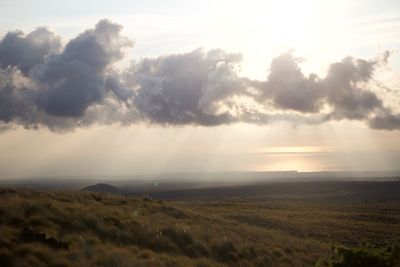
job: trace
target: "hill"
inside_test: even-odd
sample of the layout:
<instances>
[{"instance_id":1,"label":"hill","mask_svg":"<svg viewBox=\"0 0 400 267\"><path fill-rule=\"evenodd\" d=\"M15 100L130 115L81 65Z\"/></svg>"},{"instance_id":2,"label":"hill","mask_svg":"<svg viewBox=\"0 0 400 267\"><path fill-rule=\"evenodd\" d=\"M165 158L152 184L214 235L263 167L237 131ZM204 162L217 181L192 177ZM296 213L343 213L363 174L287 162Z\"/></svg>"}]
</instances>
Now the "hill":
<instances>
[{"instance_id":1,"label":"hill","mask_svg":"<svg viewBox=\"0 0 400 267\"><path fill-rule=\"evenodd\" d=\"M368 243L372 249L382 251L391 257L390 262L394 264L399 260L390 256L399 251L395 247L400 245L400 200L389 200L336 202L331 199L299 198L276 199L257 197L250 198L234 197L210 200L166 201L101 193L50 191L2 188L0 192L0 266L193 266L328 266L328 262L341 259L335 252L344 250L332 250L332 245L354 249ZM367 254L360 252L363 258L375 259L377 254Z\"/></svg>"},{"instance_id":2,"label":"hill","mask_svg":"<svg viewBox=\"0 0 400 267\"><path fill-rule=\"evenodd\" d=\"M85 187L80 190L83 191L92 192L103 193L118 194L123 195L124 193L123 191L116 187L112 185L103 183L98 183L100 184L97 184Z\"/></svg>"}]
</instances>

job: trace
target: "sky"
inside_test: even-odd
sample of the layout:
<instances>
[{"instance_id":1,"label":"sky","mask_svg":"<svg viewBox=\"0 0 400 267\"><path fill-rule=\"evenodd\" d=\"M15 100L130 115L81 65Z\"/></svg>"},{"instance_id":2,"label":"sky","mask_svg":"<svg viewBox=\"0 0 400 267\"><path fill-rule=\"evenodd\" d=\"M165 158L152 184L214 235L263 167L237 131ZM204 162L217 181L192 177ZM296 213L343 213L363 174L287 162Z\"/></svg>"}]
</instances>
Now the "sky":
<instances>
[{"instance_id":1,"label":"sky","mask_svg":"<svg viewBox=\"0 0 400 267\"><path fill-rule=\"evenodd\" d=\"M100 1L0 0L0 152L0 177L66 176L83 175L132 175L144 173L207 171L341 171L400 170L400 3L396 1L343 0L333 1L178 1Z\"/></svg>"}]
</instances>

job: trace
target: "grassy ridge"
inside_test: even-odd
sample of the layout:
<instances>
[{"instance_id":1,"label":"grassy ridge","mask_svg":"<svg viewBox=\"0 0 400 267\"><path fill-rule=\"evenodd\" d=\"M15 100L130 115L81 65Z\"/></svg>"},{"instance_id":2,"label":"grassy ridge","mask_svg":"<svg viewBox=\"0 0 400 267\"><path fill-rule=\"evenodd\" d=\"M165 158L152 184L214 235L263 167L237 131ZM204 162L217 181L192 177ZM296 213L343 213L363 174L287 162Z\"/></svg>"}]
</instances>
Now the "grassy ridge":
<instances>
[{"instance_id":1,"label":"grassy ridge","mask_svg":"<svg viewBox=\"0 0 400 267\"><path fill-rule=\"evenodd\" d=\"M301 199L294 200L248 199L243 198L207 201L189 201L169 202L97 193L0 189L0 258L1 266L303 266L326 265L335 255L331 248L332 244L350 247L356 247L365 242L376 248L382 248L388 245L400 245L400 201L342 203L318 202Z\"/></svg>"}]
</instances>

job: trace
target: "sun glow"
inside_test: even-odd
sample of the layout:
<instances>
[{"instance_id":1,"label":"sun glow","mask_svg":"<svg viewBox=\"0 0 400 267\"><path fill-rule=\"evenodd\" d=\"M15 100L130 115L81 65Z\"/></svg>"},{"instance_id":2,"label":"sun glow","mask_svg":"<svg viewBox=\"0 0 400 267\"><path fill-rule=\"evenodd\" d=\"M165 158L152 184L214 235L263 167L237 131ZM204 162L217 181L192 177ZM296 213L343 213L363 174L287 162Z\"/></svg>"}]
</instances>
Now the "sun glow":
<instances>
[{"instance_id":1,"label":"sun glow","mask_svg":"<svg viewBox=\"0 0 400 267\"><path fill-rule=\"evenodd\" d=\"M213 33L209 41L211 47L222 47L234 51L241 51L245 55L243 65L244 72L248 75L252 75L258 78L265 76L266 68L266 62L278 53L294 49L303 53L308 53L315 52L325 33L328 20L323 13L325 8L318 2L313 0L305 1L293 1L285 0L283 1L250 1L250 5L247 1L245 6L243 2L235 1L229 1L229 5L227 5L227 1L219 1L215 12L211 16L209 28ZM229 12L225 7L229 6Z\"/></svg>"},{"instance_id":2,"label":"sun glow","mask_svg":"<svg viewBox=\"0 0 400 267\"><path fill-rule=\"evenodd\" d=\"M276 147L270 147L262 148L260 152L260 153L281 154L285 154L308 153L312 153L323 152L327 151L327 147L315 146L278 146Z\"/></svg>"}]
</instances>

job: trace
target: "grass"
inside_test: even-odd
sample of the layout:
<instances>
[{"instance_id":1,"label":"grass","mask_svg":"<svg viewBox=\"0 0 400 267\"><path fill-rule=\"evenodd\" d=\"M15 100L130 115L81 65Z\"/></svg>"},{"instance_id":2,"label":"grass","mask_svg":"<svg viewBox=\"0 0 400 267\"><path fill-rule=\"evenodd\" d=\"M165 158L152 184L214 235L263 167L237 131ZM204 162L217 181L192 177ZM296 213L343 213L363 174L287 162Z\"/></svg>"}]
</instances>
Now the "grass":
<instances>
[{"instance_id":1,"label":"grass","mask_svg":"<svg viewBox=\"0 0 400 267\"><path fill-rule=\"evenodd\" d=\"M374 267L381 267L400 266L400 249L397 247L394 248L390 246L383 249L379 249L366 247L351 249L340 247L335 247L333 248L337 255L338 255L338 259L331 262L331 267L348 267L346 266L359 267L367 266Z\"/></svg>"},{"instance_id":2,"label":"grass","mask_svg":"<svg viewBox=\"0 0 400 267\"><path fill-rule=\"evenodd\" d=\"M0 266L200 266L347 266L343 255L351 253L370 259L391 246L395 252L400 243L400 201L349 202L313 201L306 199L296 199L230 198L219 200L174 201L170 202L105 194L99 193L0 189ZM34 237L45 234L43 239L24 239L24 229L29 229ZM393 258L399 255L385 253L381 254L391 259L392 265L399 263ZM374 254L360 253L366 245L374 251L379 251ZM332 250L332 244L344 249L340 250ZM51 246L58 242L67 246ZM49 242L43 240L54 240Z\"/></svg>"}]
</instances>

